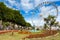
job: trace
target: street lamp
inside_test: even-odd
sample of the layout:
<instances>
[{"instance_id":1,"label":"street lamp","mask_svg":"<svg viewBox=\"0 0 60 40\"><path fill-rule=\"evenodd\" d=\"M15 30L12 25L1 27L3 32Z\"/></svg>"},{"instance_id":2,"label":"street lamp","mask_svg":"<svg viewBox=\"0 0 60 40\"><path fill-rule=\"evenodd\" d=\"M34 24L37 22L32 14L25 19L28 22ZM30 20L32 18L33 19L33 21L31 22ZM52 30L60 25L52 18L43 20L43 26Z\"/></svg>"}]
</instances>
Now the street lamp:
<instances>
[{"instance_id":1,"label":"street lamp","mask_svg":"<svg viewBox=\"0 0 60 40\"><path fill-rule=\"evenodd\" d=\"M34 14L36 13L32 12L31 11L32 15L31 19L32 23L33 28L34 26L34 30L35 32L35 28L34 19Z\"/></svg>"}]
</instances>

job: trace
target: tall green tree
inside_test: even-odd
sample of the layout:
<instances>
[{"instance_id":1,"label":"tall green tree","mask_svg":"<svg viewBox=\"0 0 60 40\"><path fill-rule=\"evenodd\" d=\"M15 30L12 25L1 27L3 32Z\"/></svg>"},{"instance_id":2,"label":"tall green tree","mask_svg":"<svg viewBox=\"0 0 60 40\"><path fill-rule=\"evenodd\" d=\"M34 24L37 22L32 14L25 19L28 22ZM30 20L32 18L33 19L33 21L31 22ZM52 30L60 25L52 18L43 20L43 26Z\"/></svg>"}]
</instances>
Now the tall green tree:
<instances>
[{"instance_id":1,"label":"tall green tree","mask_svg":"<svg viewBox=\"0 0 60 40\"><path fill-rule=\"evenodd\" d=\"M32 27L30 23L26 23L27 28L28 27Z\"/></svg>"},{"instance_id":2,"label":"tall green tree","mask_svg":"<svg viewBox=\"0 0 60 40\"><path fill-rule=\"evenodd\" d=\"M58 22L56 21L56 17L51 15L50 15L46 18L44 18L45 24L47 24L43 26L45 26L48 27L46 26L50 27L50 29L51 31L51 27L56 26L54 27L58 26Z\"/></svg>"},{"instance_id":3,"label":"tall green tree","mask_svg":"<svg viewBox=\"0 0 60 40\"><path fill-rule=\"evenodd\" d=\"M5 6L3 2L0 2L0 20L2 20L4 22L11 22L15 24L17 24L23 26L27 26L26 23L29 25L31 24L27 23L22 15L19 10L14 10L10 8L6 7L6 4Z\"/></svg>"}]
</instances>

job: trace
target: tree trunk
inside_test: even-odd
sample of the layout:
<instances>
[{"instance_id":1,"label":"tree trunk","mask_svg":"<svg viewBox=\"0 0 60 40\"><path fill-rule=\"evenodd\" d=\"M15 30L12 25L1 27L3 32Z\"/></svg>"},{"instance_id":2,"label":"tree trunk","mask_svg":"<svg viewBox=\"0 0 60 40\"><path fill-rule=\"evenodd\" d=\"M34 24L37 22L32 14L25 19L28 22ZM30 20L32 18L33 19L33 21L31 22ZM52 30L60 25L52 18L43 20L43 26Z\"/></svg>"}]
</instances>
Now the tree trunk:
<instances>
[{"instance_id":1,"label":"tree trunk","mask_svg":"<svg viewBox=\"0 0 60 40\"><path fill-rule=\"evenodd\" d=\"M50 27L50 34L52 34L51 28L51 24Z\"/></svg>"}]
</instances>

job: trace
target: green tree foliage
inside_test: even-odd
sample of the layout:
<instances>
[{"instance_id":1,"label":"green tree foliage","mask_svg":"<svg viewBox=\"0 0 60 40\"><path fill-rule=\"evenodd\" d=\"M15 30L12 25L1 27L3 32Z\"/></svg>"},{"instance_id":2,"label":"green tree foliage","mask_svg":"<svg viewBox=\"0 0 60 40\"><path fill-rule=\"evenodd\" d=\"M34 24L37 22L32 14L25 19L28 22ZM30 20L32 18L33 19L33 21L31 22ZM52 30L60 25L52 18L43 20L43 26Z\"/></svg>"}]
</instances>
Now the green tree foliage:
<instances>
[{"instance_id":1,"label":"green tree foliage","mask_svg":"<svg viewBox=\"0 0 60 40\"><path fill-rule=\"evenodd\" d=\"M25 21L23 15L22 17L22 13L21 15L19 10L14 10L10 8L6 7L6 4L5 6L3 2L0 2L0 21L1 19L4 23L4 20L6 22L10 22L15 23L22 26L30 26L30 24L29 23L25 23L27 22Z\"/></svg>"},{"instance_id":2,"label":"green tree foliage","mask_svg":"<svg viewBox=\"0 0 60 40\"><path fill-rule=\"evenodd\" d=\"M47 24L44 24L44 29L46 29L48 27Z\"/></svg>"},{"instance_id":3,"label":"green tree foliage","mask_svg":"<svg viewBox=\"0 0 60 40\"><path fill-rule=\"evenodd\" d=\"M50 31L52 26L53 26L57 27L55 26L58 26L58 22L56 21L56 17L51 15L50 15L46 18L44 18L45 23L44 28L47 29L45 28L50 27Z\"/></svg>"},{"instance_id":4,"label":"green tree foliage","mask_svg":"<svg viewBox=\"0 0 60 40\"><path fill-rule=\"evenodd\" d=\"M31 24L30 23L26 23L27 28L28 27L31 27Z\"/></svg>"}]
</instances>

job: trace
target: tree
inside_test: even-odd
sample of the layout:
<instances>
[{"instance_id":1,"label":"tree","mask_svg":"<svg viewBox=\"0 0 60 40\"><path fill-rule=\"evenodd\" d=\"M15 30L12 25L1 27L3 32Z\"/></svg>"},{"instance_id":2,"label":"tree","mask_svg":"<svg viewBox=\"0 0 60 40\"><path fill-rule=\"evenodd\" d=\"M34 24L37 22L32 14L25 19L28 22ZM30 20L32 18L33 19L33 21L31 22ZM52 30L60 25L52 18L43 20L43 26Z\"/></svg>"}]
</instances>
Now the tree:
<instances>
[{"instance_id":1,"label":"tree","mask_svg":"<svg viewBox=\"0 0 60 40\"><path fill-rule=\"evenodd\" d=\"M26 23L27 28L28 27L31 27L31 24L30 23Z\"/></svg>"},{"instance_id":2,"label":"tree","mask_svg":"<svg viewBox=\"0 0 60 40\"><path fill-rule=\"evenodd\" d=\"M48 28L47 24L44 24L44 30L46 30L47 26Z\"/></svg>"},{"instance_id":3,"label":"tree","mask_svg":"<svg viewBox=\"0 0 60 40\"><path fill-rule=\"evenodd\" d=\"M50 27L50 31L52 26L53 26L57 27L55 26L58 26L58 22L56 20L55 16L50 15L46 18L44 18L45 23L46 21L45 26L48 27L46 26Z\"/></svg>"},{"instance_id":4,"label":"tree","mask_svg":"<svg viewBox=\"0 0 60 40\"><path fill-rule=\"evenodd\" d=\"M12 22L13 24L17 24L22 26L26 26L29 25L27 26L31 25L25 21L24 17L22 15L19 10L14 10L10 8L6 7L6 4L5 6L3 2L0 2L0 21L1 19L3 23L6 22ZM25 24L27 23L27 25Z\"/></svg>"}]
</instances>

